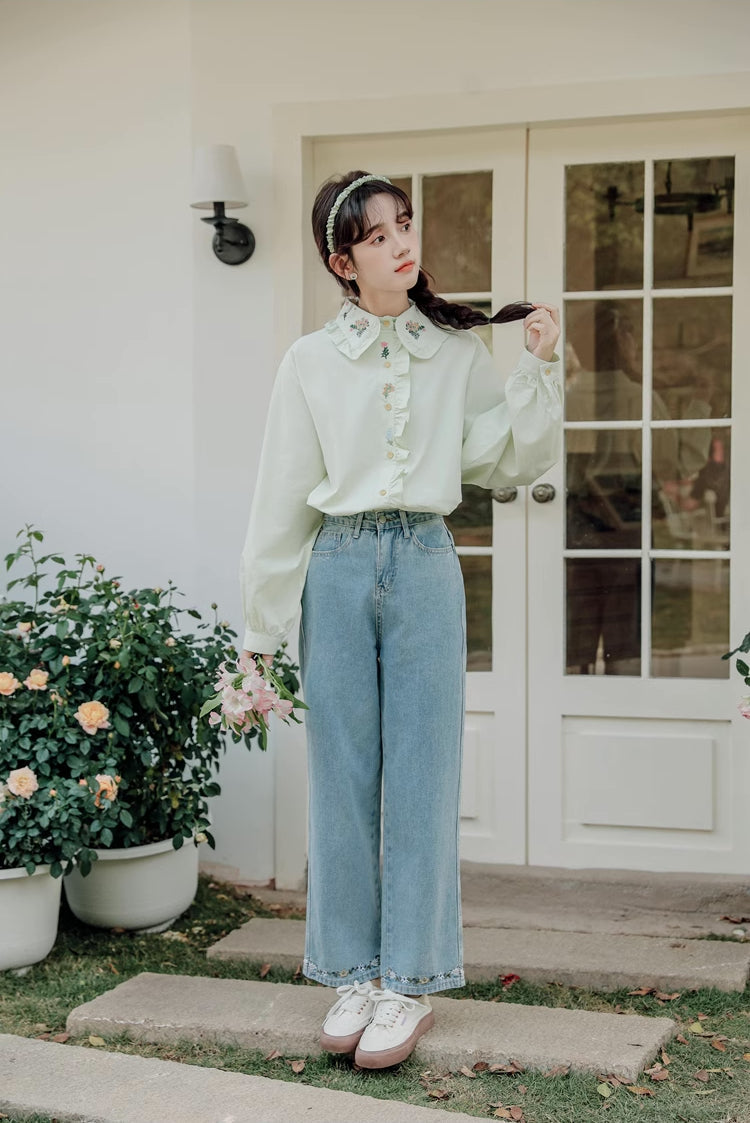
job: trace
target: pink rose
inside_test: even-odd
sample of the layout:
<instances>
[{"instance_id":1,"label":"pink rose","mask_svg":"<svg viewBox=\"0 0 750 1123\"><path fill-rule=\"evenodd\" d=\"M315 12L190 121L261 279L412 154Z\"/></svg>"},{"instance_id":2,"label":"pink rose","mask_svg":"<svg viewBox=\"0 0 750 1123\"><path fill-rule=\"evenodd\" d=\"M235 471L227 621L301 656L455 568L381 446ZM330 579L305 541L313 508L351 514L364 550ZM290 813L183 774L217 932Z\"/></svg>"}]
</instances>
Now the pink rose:
<instances>
[{"instance_id":1,"label":"pink rose","mask_svg":"<svg viewBox=\"0 0 750 1123\"><path fill-rule=\"evenodd\" d=\"M8 697L12 695L23 684L10 672L0 672L0 695Z\"/></svg>"},{"instance_id":2,"label":"pink rose","mask_svg":"<svg viewBox=\"0 0 750 1123\"><path fill-rule=\"evenodd\" d=\"M80 704L75 716L86 733L93 734L99 730L109 728L109 709L97 700Z\"/></svg>"},{"instance_id":3,"label":"pink rose","mask_svg":"<svg viewBox=\"0 0 750 1123\"><path fill-rule=\"evenodd\" d=\"M31 690L47 690L47 680L49 676L48 672L38 668L33 668L28 677L24 680L24 684Z\"/></svg>"},{"instance_id":4,"label":"pink rose","mask_svg":"<svg viewBox=\"0 0 750 1123\"><path fill-rule=\"evenodd\" d=\"M750 719L750 695L749 695L742 698L740 702L738 707L743 717Z\"/></svg>"},{"instance_id":5,"label":"pink rose","mask_svg":"<svg viewBox=\"0 0 750 1123\"><path fill-rule=\"evenodd\" d=\"M28 799L39 787L37 779L33 771L29 767L25 767L10 772L7 782L7 788L13 794L22 798Z\"/></svg>"}]
</instances>

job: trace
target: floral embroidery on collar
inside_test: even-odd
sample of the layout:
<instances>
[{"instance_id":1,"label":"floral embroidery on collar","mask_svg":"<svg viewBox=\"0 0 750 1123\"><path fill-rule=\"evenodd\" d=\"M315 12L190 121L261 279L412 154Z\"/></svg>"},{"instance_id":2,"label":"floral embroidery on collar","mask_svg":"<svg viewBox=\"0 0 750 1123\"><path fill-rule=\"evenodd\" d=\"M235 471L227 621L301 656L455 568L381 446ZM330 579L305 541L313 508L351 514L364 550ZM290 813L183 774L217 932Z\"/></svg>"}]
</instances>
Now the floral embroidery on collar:
<instances>
[{"instance_id":1,"label":"floral embroidery on collar","mask_svg":"<svg viewBox=\"0 0 750 1123\"><path fill-rule=\"evenodd\" d=\"M420 334L425 328L425 324L412 320L407 320L404 325L406 329L413 338L418 339Z\"/></svg>"},{"instance_id":2,"label":"floral embroidery on collar","mask_svg":"<svg viewBox=\"0 0 750 1123\"><path fill-rule=\"evenodd\" d=\"M372 351L383 360L390 362L402 346L411 354L421 359L433 357L451 333L432 323L427 317L415 318L420 313L414 301L410 299L408 309L393 319L393 331L383 328L382 319L358 307L351 301L346 301L338 315L326 323L325 328L337 348L346 356L356 359L378 340ZM379 339L381 330L388 330L387 340Z\"/></svg>"},{"instance_id":3,"label":"floral embroidery on collar","mask_svg":"<svg viewBox=\"0 0 750 1123\"><path fill-rule=\"evenodd\" d=\"M369 325L369 319L361 317L349 325L351 331L355 331L359 338L367 329Z\"/></svg>"}]
</instances>

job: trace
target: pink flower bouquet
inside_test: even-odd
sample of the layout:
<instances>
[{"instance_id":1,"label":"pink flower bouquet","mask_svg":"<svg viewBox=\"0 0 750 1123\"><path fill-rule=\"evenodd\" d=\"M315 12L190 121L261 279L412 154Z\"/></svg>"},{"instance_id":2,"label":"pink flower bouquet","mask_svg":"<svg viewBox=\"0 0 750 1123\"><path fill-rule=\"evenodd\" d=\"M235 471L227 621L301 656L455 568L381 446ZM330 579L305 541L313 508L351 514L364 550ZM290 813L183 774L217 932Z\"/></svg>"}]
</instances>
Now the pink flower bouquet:
<instances>
[{"instance_id":1,"label":"pink flower bouquet","mask_svg":"<svg viewBox=\"0 0 750 1123\"><path fill-rule=\"evenodd\" d=\"M265 750L267 746L268 716L272 711L286 722L290 719L300 724L300 720L292 712L295 708L305 709L309 708L304 702L292 695L281 680L271 669L260 656L256 659L243 654L227 668L226 660L219 665L220 675L214 684L215 694L205 701L200 712L200 718L209 713L209 725L219 725L237 735L245 734L257 725L260 748Z\"/></svg>"}]
</instances>

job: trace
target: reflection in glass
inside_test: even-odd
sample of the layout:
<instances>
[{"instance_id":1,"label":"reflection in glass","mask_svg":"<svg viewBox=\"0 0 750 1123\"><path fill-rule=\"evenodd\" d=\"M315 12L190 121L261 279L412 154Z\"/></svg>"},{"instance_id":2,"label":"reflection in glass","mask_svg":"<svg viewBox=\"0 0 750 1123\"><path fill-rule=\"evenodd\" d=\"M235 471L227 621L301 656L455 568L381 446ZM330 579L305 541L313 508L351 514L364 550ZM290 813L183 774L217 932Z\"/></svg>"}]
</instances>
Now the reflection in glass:
<instances>
[{"instance_id":1,"label":"reflection in glass","mask_svg":"<svg viewBox=\"0 0 750 1123\"><path fill-rule=\"evenodd\" d=\"M566 383L565 408L567 421L637 420L642 417L642 302L638 300L567 301L565 305L565 371Z\"/></svg>"},{"instance_id":2,"label":"reflection in glass","mask_svg":"<svg viewBox=\"0 0 750 1123\"><path fill-rule=\"evenodd\" d=\"M640 675L640 578L641 564L639 559L566 559L566 674L583 674Z\"/></svg>"},{"instance_id":3,"label":"reflection in glass","mask_svg":"<svg viewBox=\"0 0 750 1123\"><path fill-rule=\"evenodd\" d=\"M643 216L631 204L644 193L644 164L620 162L566 166L566 205L565 288L569 291L590 291L641 287L643 282Z\"/></svg>"},{"instance_id":4,"label":"reflection in glass","mask_svg":"<svg viewBox=\"0 0 750 1123\"><path fill-rule=\"evenodd\" d=\"M730 545L730 456L731 436L729 428L653 430L654 484L655 500L652 513L652 542L655 549L728 550ZM670 478L656 475L660 463L679 463L683 467Z\"/></svg>"},{"instance_id":5,"label":"reflection in glass","mask_svg":"<svg viewBox=\"0 0 750 1123\"><path fill-rule=\"evenodd\" d=\"M490 490L466 483L462 487L462 502L444 520L453 534L457 546L492 546L492 525L493 515L491 494Z\"/></svg>"},{"instance_id":6,"label":"reflection in glass","mask_svg":"<svg viewBox=\"0 0 750 1123\"><path fill-rule=\"evenodd\" d=\"M710 560L660 559L653 561L652 624L652 643L651 674L655 677L727 678L730 668L729 662L720 657L729 647L729 562L722 559Z\"/></svg>"},{"instance_id":7,"label":"reflection in glass","mask_svg":"<svg viewBox=\"0 0 750 1123\"><path fill-rule=\"evenodd\" d=\"M398 176L388 175L388 179L390 179L393 185L396 186L406 193L410 200L412 199L412 176Z\"/></svg>"},{"instance_id":8,"label":"reflection in glass","mask_svg":"<svg viewBox=\"0 0 750 1123\"><path fill-rule=\"evenodd\" d=\"M566 545L568 549L638 549L641 545L641 430L578 430L566 432Z\"/></svg>"},{"instance_id":9,"label":"reflection in glass","mask_svg":"<svg viewBox=\"0 0 750 1123\"><path fill-rule=\"evenodd\" d=\"M491 325L478 325L470 329L480 336L490 352L492 352L492 335L493 329ZM490 302L478 301L465 301L466 305L479 310L489 317L492 315L492 306Z\"/></svg>"},{"instance_id":10,"label":"reflection in glass","mask_svg":"<svg viewBox=\"0 0 750 1123\"><path fill-rule=\"evenodd\" d=\"M653 307L653 419L693 419L731 416L731 402L732 299L728 296L704 297L697 296L677 299L655 299Z\"/></svg>"},{"instance_id":11,"label":"reflection in glass","mask_svg":"<svg viewBox=\"0 0 750 1123\"><path fill-rule=\"evenodd\" d=\"M710 157L690 159L656 161L654 165L654 286L658 288L731 285L733 276L733 215L734 157Z\"/></svg>"},{"instance_id":12,"label":"reflection in glass","mask_svg":"<svg viewBox=\"0 0 750 1123\"><path fill-rule=\"evenodd\" d=\"M461 173L423 176L422 264L435 279L434 290L443 293L472 292L488 292L491 288L492 194L492 172Z\"/></svg>"},{"instance_id":13,"label":"reflection in glass","mask_svg":"<svg viewBox=\"0 0 750 1123\"><path fill-rule=\"evenodd\" d=\"M458 555L464 579L466 601L467 647L467 671L492 671L492 556Z\"/></svg>"}]
</instances>

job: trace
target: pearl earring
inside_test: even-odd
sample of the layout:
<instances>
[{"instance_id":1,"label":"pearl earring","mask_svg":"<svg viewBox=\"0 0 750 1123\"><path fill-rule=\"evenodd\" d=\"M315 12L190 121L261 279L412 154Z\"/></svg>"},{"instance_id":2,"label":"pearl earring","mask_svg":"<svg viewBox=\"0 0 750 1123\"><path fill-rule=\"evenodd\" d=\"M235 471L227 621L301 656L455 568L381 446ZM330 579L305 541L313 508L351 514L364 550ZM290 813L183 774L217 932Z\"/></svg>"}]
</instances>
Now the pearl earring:
<instances>
[{"instance_id":1,"label":"pearl earring","mask_svg":"<svg viewBox=\"0 0 750 1123\"><path fill-rule=\"evenodd\" d=\"M350 274L349 279L352 280L356 280L357 278L357 272Z\"/></svg>"}]
</instances>

